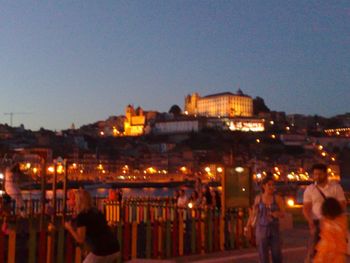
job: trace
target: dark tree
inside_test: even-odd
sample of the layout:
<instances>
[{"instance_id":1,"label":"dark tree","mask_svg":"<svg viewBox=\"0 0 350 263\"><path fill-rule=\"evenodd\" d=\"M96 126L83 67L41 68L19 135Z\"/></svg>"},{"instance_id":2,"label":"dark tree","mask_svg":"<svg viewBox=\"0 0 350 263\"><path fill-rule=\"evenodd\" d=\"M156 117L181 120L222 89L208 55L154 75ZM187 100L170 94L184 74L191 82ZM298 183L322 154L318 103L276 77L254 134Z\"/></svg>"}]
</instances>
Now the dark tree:
<instances>
[{"instance_id":1,"label":"dark tree","mask_svg":"<svg viewBox=\"0 0 350 263\"><path fill-rule=\"evenodd\" d=\"M261 112L265 112L263 113L270 112L270 110L266 105L263 98L262 98L258 96L254 99L253 100L253 113L254 115L258 115Z\"/></svg>"},{"instance_id":2,"label":"dark tree","mask_svg":"<svg viewBox=\"0 0 350 263\"><path fill-rule=\"evenodd\" d=\"M175 116L177 116L181 115L182 110L181 109L178 105L174 105L170 108L169 113L171 113Z\"/></svg>"}]
</instances>

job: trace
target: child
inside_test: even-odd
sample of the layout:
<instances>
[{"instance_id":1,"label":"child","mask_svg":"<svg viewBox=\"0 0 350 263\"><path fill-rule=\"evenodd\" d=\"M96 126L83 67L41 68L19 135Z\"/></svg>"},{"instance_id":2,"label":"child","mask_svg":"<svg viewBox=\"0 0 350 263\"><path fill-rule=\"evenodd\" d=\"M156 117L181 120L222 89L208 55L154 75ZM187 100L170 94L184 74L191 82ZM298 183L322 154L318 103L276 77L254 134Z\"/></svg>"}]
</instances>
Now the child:
<instances>
[{"instance_id":1,"label":"child","mask_svg":"<svg viewBox=\"0 0 350 263\"><path fill-rule=\"evenodd\" d=\"M324 200L321 210L323 216L321 220L321 230L320 235L321 239L318 243L316 247L317 251L313 262L316 263L346 263L347 241L347 218L338 200L331 197L329 197Z\"/></svg>"}]
</instances>

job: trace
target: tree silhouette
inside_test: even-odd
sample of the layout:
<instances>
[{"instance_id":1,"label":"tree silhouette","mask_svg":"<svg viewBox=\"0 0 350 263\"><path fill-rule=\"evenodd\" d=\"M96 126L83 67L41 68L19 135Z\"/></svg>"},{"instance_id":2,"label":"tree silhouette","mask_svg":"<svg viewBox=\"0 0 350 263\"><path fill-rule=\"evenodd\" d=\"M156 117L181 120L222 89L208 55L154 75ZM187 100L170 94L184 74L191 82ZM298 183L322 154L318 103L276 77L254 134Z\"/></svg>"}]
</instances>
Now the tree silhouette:
<instances>
[{"instance_id":1,"label":"tree silhouette","mask_svg":"<svg viewBox=\"0 0 350 263\"><path fill-rule=\"evenodd\" d=\"M263 98L262 98L258 96L254 99L253 100L253 113L254 115L258 115L261 112L270 112L270 110L266 105Z\"/></svg>"},{"instance_id":2,"label":"tree silhouette","mask_svg":"<svg viewBox=\"0 0 350 263\"><path fill-rule=\"evenodd\" d=\"M169 109L169 113L171 113L175 116L177 116L181 115L182 110L181 109L178 105L174 105Z\"/></svg>"}]
</instances>

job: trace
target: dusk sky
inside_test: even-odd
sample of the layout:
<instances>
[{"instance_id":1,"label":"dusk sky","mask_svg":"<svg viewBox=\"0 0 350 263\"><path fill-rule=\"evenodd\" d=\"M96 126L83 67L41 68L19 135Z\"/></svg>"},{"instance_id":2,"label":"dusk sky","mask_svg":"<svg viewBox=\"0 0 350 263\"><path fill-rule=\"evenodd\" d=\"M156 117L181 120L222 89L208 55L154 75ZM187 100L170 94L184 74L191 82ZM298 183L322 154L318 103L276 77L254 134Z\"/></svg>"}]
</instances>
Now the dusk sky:
<instances>
[{"instance_id":1,"label":"dusk sky","mask_svg":"<svg viewBox=\"0 0 350 263\"><path fill-rule=\"evenodd\" d=\"M183 108L185 95L194 92L204 95L225 91L236 92L238 88L252 97L262 96L270 109L287 113L318 114L328 117L350 111L350 1L201 1L84 1L2 1L0 11L0 123L10 123L10 118L4 112L14 112L13 126L23 123L26 128L36 130L42 127L54 130L68 129L74 122L76 127L107 118L112 115L123 115L126 104L142 107L146 110L168 111L174 103Z\"/></svg>"}]
</instances>

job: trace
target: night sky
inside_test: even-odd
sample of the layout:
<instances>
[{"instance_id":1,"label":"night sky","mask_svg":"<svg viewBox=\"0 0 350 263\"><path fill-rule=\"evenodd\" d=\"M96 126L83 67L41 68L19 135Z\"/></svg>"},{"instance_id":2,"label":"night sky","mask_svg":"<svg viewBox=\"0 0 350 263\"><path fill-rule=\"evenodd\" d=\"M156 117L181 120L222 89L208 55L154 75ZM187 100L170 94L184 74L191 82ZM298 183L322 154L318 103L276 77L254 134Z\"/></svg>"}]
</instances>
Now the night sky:
<instances>
[{"instance_id":1,"label":"night sky","mask_svg":"<svg viewBox=\"0 0 350 263\"><path fill-rule=\"evenodd\" d=\"M54 130L68 129L74 122L76 127L107 118L112 115L122 115L127 104L140 106L147 110L168 111L173 104L177 104L182 108L186 94L197 92L202 95L228 91L235 92L239 88L252 97L262 96L270 109L288 113L317 114L328 117L350 111L350 1L342 1L172 1L168 0L150 1L85 1L1 1L0 10L0 123L9 123L10 119L4 112L15 112L13 120L14 127L22 123L27 128L36 130L42 127Z\"/></svg>"}]
</instances>

